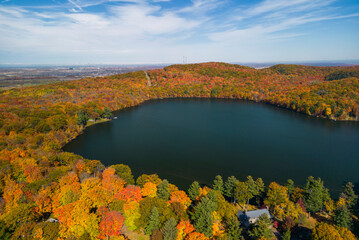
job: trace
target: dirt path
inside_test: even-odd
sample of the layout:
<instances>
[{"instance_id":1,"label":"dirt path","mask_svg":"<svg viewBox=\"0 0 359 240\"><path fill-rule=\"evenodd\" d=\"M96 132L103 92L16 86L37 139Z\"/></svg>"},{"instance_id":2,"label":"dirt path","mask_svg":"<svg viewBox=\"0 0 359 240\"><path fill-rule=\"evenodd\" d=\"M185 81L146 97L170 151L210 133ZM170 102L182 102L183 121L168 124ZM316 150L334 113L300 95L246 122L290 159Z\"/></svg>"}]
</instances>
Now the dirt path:
<instances>
[{"instance_id":1,"label":"dirt path","mask_svg":"<svg viewBox=\"0 0 359 240\"><path fill-rule=\"evenodd\" d=\"M150 87L151 87L151 80L149 76L146 71L143 72L145 73L147 80L147 86Z\"/></svg>"}]
</instances>

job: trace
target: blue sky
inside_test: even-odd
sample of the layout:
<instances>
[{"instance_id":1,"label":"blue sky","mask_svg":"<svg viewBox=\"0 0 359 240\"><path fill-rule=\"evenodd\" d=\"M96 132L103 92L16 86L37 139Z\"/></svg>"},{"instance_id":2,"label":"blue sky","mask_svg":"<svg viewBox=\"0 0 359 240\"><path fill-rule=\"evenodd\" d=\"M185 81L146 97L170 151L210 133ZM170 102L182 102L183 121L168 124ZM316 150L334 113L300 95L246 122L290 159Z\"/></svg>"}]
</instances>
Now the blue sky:
<instances>
[{"instance_id":1,"label":"blue sky","mask_svg":"<svg viewBox=\"0 0 359 240\"><path fill-rule=\"evenodd\" d=\"M31 64L129 64L180 63L185 55L190 62L222 61L227 62L275 62L359 59L359 0L202 0L125 0L0 0L0 64L14 63Z\"/></svg>"}]
</instances>

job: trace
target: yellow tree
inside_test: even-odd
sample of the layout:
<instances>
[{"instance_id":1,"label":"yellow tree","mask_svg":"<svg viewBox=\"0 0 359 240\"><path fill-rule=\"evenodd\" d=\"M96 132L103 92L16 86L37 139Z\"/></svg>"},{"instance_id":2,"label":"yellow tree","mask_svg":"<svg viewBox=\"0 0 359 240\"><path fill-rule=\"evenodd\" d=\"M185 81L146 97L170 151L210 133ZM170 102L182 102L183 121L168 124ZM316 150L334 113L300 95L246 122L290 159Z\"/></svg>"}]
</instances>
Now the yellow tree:
<instances>
[{"instance_id":1,"label":"yellow tree","mask_svg":"<svg viewBox=\"0 0 359 240\"><path fill-rule=\"evenodd\" d=\"M266 199L264 201L265 204L271 208L275 210L277 205L285 204L289 201L288 198L287 188L276 183L277 182L273 182L269 185Z\"/></svg>"},{"instance_id":2,"label":"yellow tree","mask_svg":"<svg viewBox=\"0 0 359 240\"><path fill-rule=\"evenodd\" d=\"M156 184L155 184L151 182L146 182L143 187L141 191L142 195L142 196L147 197L147 196L150 197L156 197L157 193L157 188Z\"/></svg>"},{"instance_id":3,"label":"yellow tree","mask_svg":"<svg viewBox=\"0 0 359 240\"><path fill-rule=\"evenodd\" d=\"M321 223L320 223L313 229L312 234L312 239L315 240L343 240L343 239L335 227L329 224L323 222Z\"/></svg>"}]
</instances>

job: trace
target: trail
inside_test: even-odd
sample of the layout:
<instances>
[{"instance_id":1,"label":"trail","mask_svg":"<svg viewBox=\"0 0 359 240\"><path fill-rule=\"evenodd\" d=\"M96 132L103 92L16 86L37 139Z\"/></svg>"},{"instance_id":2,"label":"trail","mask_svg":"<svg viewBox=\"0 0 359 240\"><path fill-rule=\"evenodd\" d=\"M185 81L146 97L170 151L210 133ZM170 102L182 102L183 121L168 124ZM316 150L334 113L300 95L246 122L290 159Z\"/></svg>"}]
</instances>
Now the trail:
<instances>
[{"instance_id":1,"label":"trail","mask_svg":"<svg viewBox=\"0 0 359 240\"><path fill-rule=\"evenodd\" d=\"M153 86L151 84L151 80L149 76L146 71L143 72L145 73L147 80L147 86L149 87Z\"/></svg>"}]
</instances>

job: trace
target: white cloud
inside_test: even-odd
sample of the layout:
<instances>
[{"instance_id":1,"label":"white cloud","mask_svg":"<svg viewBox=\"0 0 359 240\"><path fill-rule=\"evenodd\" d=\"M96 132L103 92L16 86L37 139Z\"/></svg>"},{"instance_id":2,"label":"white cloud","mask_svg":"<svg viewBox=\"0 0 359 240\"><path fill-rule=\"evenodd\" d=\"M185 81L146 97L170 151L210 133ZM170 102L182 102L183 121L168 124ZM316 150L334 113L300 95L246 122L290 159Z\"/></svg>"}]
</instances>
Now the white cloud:
<instances>
[{"instance_id":1,"label":"white cloud","mask_svg":"<svg viewBox=\"0 0 359 240\"><path fill-rule=\"evenodd\" d=\"M244 51L242 46L250 46L290 40L307 34L296 30L298 26L306 24L346 18L357 17L359 13L345 14L334 13L330 5L334 0L264 0L258 4L245 8L229 9L225 12L219 13L218 9L224 7L230 1L210 0L192 0L188 6L163 8L165 0L69 0L64 4L56 6L56 11L48 6L33 7L10 7L0 6L0 54L7 51L10 56L25 54L44 59L54 57L66 59L82 59L100 62L100 59L111 59L116 62L120 58L124 63L149 61L168 62L176 58L181 59L183 55L193 56L189 59L220 60L228 61L229 57L215 59L214 56L233 56ZM89 12L89 7L101 5L107 9L100 12ZM0 62L6 61L4 55L0 57Z\"/></svg>"}]
</instances>

